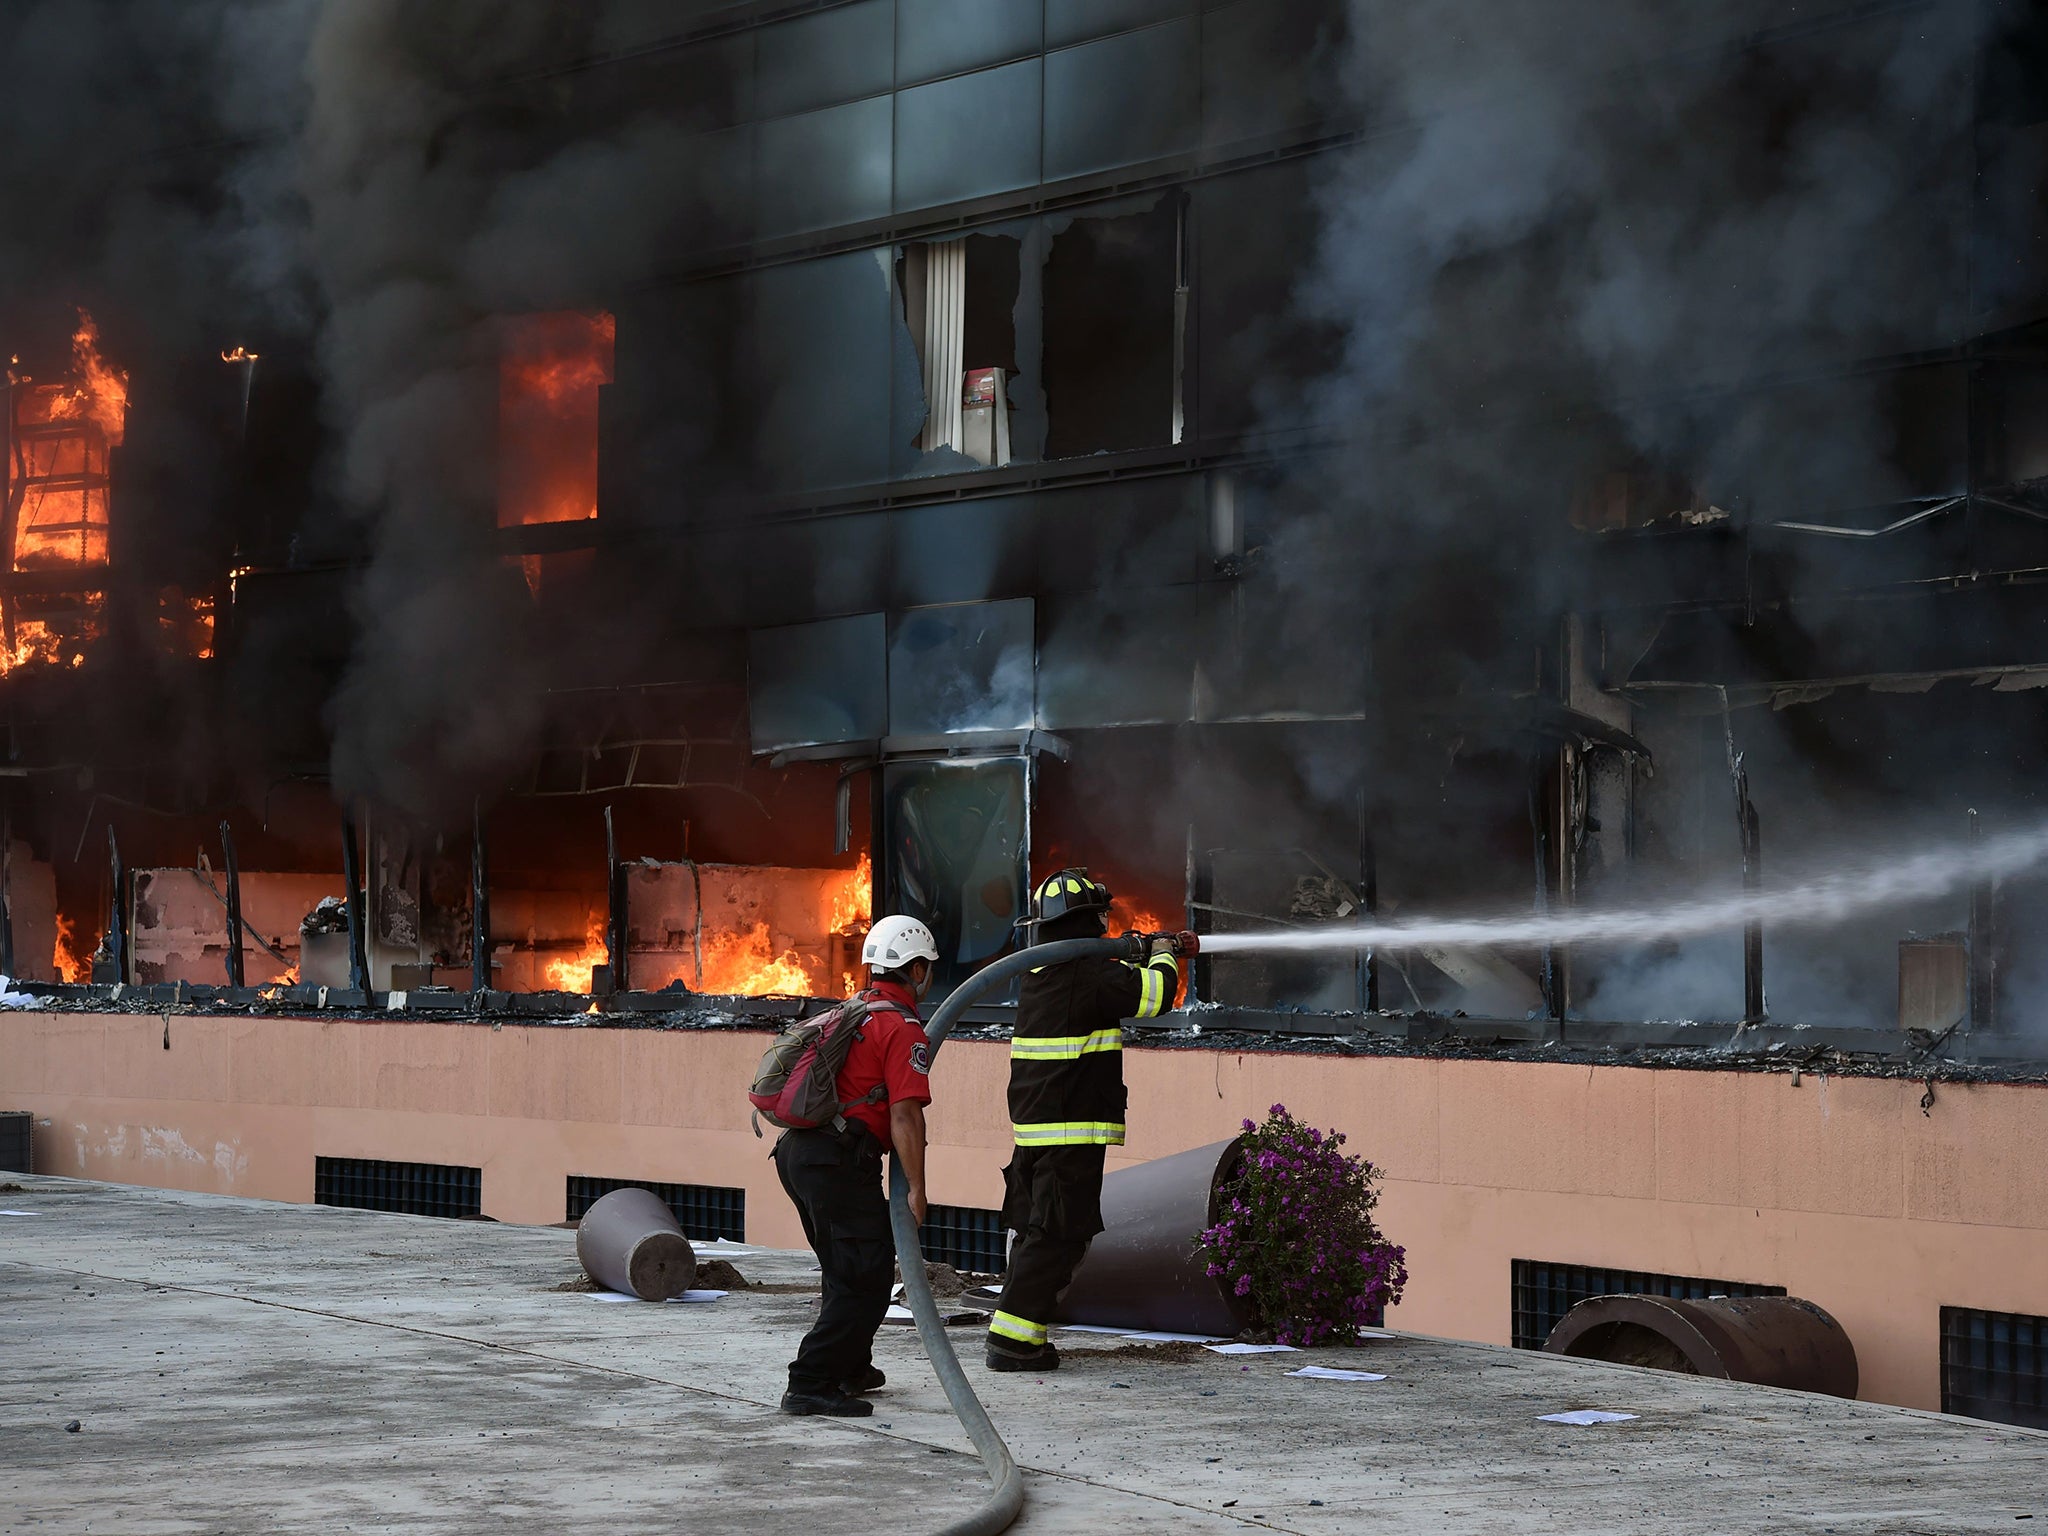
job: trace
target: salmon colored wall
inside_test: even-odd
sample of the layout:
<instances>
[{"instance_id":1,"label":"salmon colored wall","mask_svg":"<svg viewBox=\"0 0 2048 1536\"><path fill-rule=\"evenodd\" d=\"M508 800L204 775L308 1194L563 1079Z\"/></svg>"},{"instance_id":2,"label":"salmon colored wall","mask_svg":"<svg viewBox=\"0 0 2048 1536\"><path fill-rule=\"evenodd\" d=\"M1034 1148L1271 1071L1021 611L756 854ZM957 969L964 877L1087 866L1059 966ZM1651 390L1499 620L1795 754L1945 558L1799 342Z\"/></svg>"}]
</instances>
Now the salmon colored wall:
<instances>
[{"instance_id":1,"label":"salmon colored wall","mask_svg":"<svg viewBox=\"0 0 2048 1536\"><path fill-rule=\"evenodd\" d=\"M1382 1225L1409 1249L1411 1293L1391 1321L1416 1331L1506 1343L1513 1257L1777 1283L1830 1309L1856 1342L1866 1398L1938 1407L1938 1310L1943 1304L2048 1314L2048 1086L1940 1084L1925 1115L1918 1081L1763 1073L1182 1050L1131 1050L1125 1060L1132 1096L1126 1163L1221 1139L1277 1101L1315 1124L1340 1128L1385 1171ZM292 1201L311 1199L315 1155L481 1165L486 1214L529 1224L561 1221L569 1173L745 1187L749 1241L797 1247L801 1233L742 1106L766 1033L306 1019L12 1013L0 1018L0 1108L33 1110L38 1171ZM929 1185L938 1203L995 1206L1007 1153L1004 1045L962 1040L946 1047L935 1077Z\"/></svg>"}]
</instances>

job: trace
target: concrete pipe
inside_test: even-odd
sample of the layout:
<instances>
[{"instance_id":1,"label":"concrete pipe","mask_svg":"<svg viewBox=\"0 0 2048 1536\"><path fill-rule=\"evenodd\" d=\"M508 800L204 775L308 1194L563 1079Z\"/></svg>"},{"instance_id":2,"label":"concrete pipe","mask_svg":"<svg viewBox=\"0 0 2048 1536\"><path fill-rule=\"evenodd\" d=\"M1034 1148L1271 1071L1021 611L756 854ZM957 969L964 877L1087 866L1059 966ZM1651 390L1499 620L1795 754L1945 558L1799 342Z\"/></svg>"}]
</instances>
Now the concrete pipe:
<instances>
[{"instance_id":1,"label":"concrete pipe","mask_svg":"<svg viewBox=\"0 0 2048 1536\"><path fill-rule=\"evenodd\" d=\"M1241 1143L1232 1139L1110 1173L1103 1182L1101 1204L1105 1231L1096 1236L1059 1305L1060 1322L1232 1337L1245 1329L1251 1321L1240 1300L1206 1272L1206 1263L1194 1252L1198 1235L1218 1219L1219 1191L1243 1157Z\"/></svg>"},{"instance_id":2,"label":"concrete pipe","mask_svg":"<svg viewBox=\"0 0 2048 1536\"><path fill-rule=\"evenodd\" d=\"M697 1269L694 1253L667 1204L646 1188L626 1187L608 1193L590 1206L577 1228L577 1255L589 1278L608 1289L653 1301L667 1301L692 1287Z\"/></svg>"},{"instance_id":3,"label":"concrete pipe","mask_svg":"<svg viewBox=\"0 0 2048 1536\"><path fill-rule=\"evenodd\" d=\"M1689 1299L1617 1295L1590 1298L1573 1307L1544 1343L1546 1352L1854 1398L1860 1382L1855 1352L1849 1337L1832 1316L1809 1301L1786 1297Z\"/></svg>"}]
</instances>

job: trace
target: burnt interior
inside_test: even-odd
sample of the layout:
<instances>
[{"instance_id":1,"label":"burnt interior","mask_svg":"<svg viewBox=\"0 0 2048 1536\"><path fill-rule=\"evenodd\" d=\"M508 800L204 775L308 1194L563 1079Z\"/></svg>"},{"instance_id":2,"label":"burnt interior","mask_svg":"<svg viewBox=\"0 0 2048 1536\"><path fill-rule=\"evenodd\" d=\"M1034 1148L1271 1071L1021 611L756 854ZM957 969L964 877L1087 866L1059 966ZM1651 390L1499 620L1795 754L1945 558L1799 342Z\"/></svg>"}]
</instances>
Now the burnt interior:
<instances>
[{"instance_id":1,"label":"burnt interior","mask_svg":"<svg viewBox=\"0 0 2048 1536\"><path fill-rule=\"evenodd\" d=\"M1348 35L1330 23L1224 39L1234 88L1145 94L1158 115L1133 124L1103 81L1032 108L991 64L983 107L1065 115L1043 131L886 136L900 208L836 155L893 79L842 105L831 69L756 80L757 31L808 58L801 22L754 16L630 44L568 12L472 57L396 17L322 111L370 112L369 66L452 89L399 211L353 208L361 247L256 277L206 243L160 284L113 254L216 218L257 163L129 34L90 66L176 103L190 134L95 217L7 232L8 445L0 629L5 970L33 982L837 995L878 907L916 911L940 932L948 983L1010 946L1031 883L1070 861L1111 883L1123 927L1236 932L1429 913L1668 899L1866 846L1966 839L2039 821L2048 673L2048 293L2026 202L2048 124L2033 15L2003 12L1936 47L1962 72L1934 118L1865 103L1908 44L1898 19L1847 9L1820 27L1670 47L1681 110L1598 96L1582 125L1605 145L1645 142L1600 188L1623 212L1761 231L1785 204L1899 231L1895 245L1794 308L1680 286L1662 349L1558 312L1619 217L1576 195L1501 229L1454 231L1398 286L1375 266L1414 125L1362 140L1328 69ZM1850 934L1736 932L1643 947L1204 959L1193 994L1236 1009L1497 1019L1549 1028L1665 1020L1955 1032L2022 1053L2039 1043L2043 883L2022 877L1884 908ZM148 139L30 93L9 195L70 208L65 156ZM1789 149L1852 130L1890 170L1853 198L1786 186ZM468 267L410 243L437 212ZM244 942L228 954L229 841Z\"/></svg>"}]
</instances>

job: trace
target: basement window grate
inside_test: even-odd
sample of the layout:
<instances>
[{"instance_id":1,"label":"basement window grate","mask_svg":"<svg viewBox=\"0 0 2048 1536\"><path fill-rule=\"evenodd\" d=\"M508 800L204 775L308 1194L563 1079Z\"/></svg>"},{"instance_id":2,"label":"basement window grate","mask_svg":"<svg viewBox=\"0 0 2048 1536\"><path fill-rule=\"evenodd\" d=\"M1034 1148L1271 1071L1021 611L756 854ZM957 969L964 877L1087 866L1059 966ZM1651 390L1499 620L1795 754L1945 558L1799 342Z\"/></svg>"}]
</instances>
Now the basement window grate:
<instances>
[{"instance_id":1,"label":"basement window grate","mask_svg":"<svg viewBox=\"0 0 2048 1536\"><path fill-rule=\"evenodd\" d=\"M745 1241L745 1190L741 1188L569 1175L566 1186L566 1220L578 1221L598 1199L620 1188L632 1187L648 1189L669 1206L685 1236L694 1242L711 1242L721 1238L736 1242Z\"/></svg>"},{"instance_id":2,"label":"basement window grate","mask_svg":"<svg viewBox=\"0 0 2048 1536\"><path fill-rule=\"evenodd\" d=\"M1940 1316L1943 1412L2048 1431L2048 1317L1943 1306Z\"/></svg>"},{"instance_id":3,"label":"basement window grate","mask_svg":"<svg viewBox=\"0 0 2048 1536\"><path fill-rule=\"evenodd\" d=\"M1511 1342L1515 1348L1540 1350L1559 1322L1579 1302L1601 1295L1647 1295L1684 1299L1703 1299L1716 1296L1737 1297L1785 1296L1786 1288L1707 1278L1515 1259L1511 1261Z\"/></svg>"},{"instance_id":4,"label":"basement window grate","mask_svg":"<svg viewBox=\"0 0 2048 1536\"><path fill-rule=\"evenodd\" d=\"M328 1206L452 1218L481 1216L481 1170L475 1167L366 1159L316 1157L315 1203Z\"/></svg>"},{"instance_id":5,"label":"basement window grate","mask_svg":"<svg viewBox=\"0 0 2048 1536\"><path fill-rule=\"evenodd\" d=\"M963 1272L1000 1275L1006 1268L1005 1230L998 1210L930 1204L925 1224L920 1228L920 1242L926 1261L946 1263Z\"/></svg>"}]
</instances>

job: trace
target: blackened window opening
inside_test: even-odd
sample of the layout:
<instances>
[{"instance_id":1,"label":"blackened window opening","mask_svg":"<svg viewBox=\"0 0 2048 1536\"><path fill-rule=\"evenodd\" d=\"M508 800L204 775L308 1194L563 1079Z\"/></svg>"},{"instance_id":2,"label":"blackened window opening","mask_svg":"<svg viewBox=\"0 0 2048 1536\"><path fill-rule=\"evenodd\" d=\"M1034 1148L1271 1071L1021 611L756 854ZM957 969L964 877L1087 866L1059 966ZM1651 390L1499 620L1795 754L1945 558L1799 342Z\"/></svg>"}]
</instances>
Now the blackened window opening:
<instances>
[{"instance_id":1,"label":"blackened window opening","mask_svg":"<svg viewBox=\"0 0 2048 1536\"><path fill-rule=\"evenodd\" d=\"M1165 196L1146 213L1114 218L1079 218L1052 238L1044 272L1043 371L1048 417L1045 457L1052 459L1167 445L1173 442L1179 265L1179 200Z\"/></svg>"}]
</instances>

